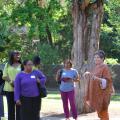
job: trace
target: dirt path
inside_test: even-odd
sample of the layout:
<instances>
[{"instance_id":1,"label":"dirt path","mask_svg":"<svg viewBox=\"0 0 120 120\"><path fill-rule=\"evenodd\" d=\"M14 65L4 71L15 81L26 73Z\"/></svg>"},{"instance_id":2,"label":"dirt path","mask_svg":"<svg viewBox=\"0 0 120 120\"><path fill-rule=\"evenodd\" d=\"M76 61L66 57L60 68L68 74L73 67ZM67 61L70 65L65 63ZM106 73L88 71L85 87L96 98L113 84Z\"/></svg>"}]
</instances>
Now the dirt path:
<instances>
[{"instance_id":1,"label":"dirt path","mask_svg":"<svg viewBox=\"0 0 120 120\"><path fill-rule=\"evenodd\" d=\"M61 100L51 99L43 99L42 105L43 104L41 113L42 115L41 114L42 119L40 120L64 120L64 117L62 104ZM109 109L110 116L110 120L120 120L120 102L111 102ZM99 120L99 119L96 114L97 113L91 113L89 114L83 114L79 115L79 119L77 120ZM5 99L5 114L6 112L5 116L7 117L7 108L6 110L7 106L6 106L7 104ZM70 119L72 120L72 118Z\"/></svg>"},{"instance_id":2,"label":"dirt path","mask_svg":"<svg viewBox=\"0 0 120 120\"><path fill-rule=\"evenodd\" d=\"M44 100L43 102L44 104L42 113L43 117L42 115L42 120L64 120L63 110L62 108L62 104L60 100L59 101L58 99L56 104L54 100L50 100L49 103L45 103L48 102ZM120 120L120 102L111 102L109 109L110 116L110 120ZM79 120L99 120L99 119L96 114L97 113L92 113L88 114L83 114L79 115ZM72 118L70 119L72 120ZM48 106L45 106L46 105Z\"/></svg>"}]
</instances>

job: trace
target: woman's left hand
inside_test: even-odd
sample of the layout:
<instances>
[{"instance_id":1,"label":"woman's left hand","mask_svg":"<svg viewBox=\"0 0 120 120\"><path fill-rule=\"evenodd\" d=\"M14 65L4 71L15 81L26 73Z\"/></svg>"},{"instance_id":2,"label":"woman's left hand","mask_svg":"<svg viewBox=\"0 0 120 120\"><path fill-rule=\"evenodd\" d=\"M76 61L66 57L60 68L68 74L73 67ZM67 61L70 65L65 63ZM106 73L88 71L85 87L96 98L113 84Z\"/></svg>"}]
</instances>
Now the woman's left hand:
<instances>
[{"instance_id":1,"label":"woman's left hand","mask_svg":"<svg viewBox=\"0 0 120 120\"><path fill-rule=\"evenodd\" d=\"M21 102L22 101L18 100L16 101L16 105L21 106Z\"/></svg>"},{"instance_id":2,"label":"woman's left hand","mask_svg":"<svg viewBox=\"0 0 120 120\"><path fill-rule=\"evenodd\" d=\"M40 79L38 77L37 79L37 83L40 83Z\"/></svg>"}]
</instances>

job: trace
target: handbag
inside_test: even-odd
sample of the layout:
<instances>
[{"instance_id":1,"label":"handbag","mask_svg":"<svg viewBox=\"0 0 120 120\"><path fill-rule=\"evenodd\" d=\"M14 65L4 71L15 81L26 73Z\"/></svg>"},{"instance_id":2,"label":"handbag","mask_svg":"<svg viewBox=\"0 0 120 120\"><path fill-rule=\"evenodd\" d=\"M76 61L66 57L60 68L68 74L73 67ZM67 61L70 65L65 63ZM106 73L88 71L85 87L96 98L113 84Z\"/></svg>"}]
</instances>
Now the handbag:
<instances>
[{"instance_id":1,"label":"handbag","mask_svg":"<svg viewBox=\"0 0 120 120\"><path fill-rule=\"evenodd\" d=\"M58 81L57 81L60 86L61 83L61 78L63 71L63 69L61 69L59 73Z\"/></svg>"},{"instance_id":2,"label":"handbag","mask_svg":"<svg viewBox=\"0 0 120 120\"><path fill-rule=\"evenodd\" d=\"M44 98L47 97L47 90L45 86L43 86L45 87L41 86L41 84L37 82L38 90L39 88L40 98Z\"/></svg>"},{"instance_id":3,"label":"handbag","mask_svg":"<svg viewBox=\"0 0 120 120\"><path fill-rule=\"evenodd\" d=\"M38 82L38 78L39 79L36 75L36 81L39 92L40 96L40 98L44 98L47 97L47 91L46 86L42 86L40 82Z\"/></svg>"}]
</instances>

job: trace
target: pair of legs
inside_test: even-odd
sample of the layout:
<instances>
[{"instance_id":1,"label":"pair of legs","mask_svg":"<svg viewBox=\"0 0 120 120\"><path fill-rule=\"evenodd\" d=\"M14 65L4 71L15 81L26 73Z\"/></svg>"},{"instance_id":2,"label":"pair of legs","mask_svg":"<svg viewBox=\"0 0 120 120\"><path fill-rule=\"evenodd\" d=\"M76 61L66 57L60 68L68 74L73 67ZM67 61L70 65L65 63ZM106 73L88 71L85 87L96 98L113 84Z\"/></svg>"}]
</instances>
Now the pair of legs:
<instances>
[{"instance_id":1,"label":"pair of legs","mask_svg":"<svg viewBox=\"0 0 120 120\"><path fill-rule=\"evenodd\" d=\"M8 107L8 120L15 120L15 110L16 112L16 120L20 120L20 107L15 105L14 98L14 92L6 92L6 95ZM15 109L16 107L16 111Z\"/></svg>"},{"instance_id":2,"label":"pair of legs","mask_svg":"<svg viewBox=\"0 0 120 120\"><path fill-rule=\"evenodd\" d=\"M1 120L1 116L2 118L4 116L4 112L3 101L3 97L4 96L0 95L0 119Z\"/></svg>"},{"instance_id":3,"label":"pair of legs","mask_svg":"<svg viewBox=\"0 0 120 120\"><path fill-rule=\"evenodd\" d=\"M69 119L70 115L69 104L70 101L71 112L72 110L72 115L74 119L77 119L77 111L75 101L74 89L73 91L67 92L62 92L61 90L61 97L63 102L63 106L66 119Z\"/></svg>"},{"instance_id":4,"label":"pair of legs","mask_svg":"<svg viewBox=\"0 0 120 120\"><path fill-rule=\"evenodd\" d=\"M101 120L109 120L108 107L107 109L97 112L98 116L100 119Z\"/></svg>"},{"instance_id":5,"label":"pair of legs","mask_svg":"<svg viewBox=\"0 0 120 120\"><path fill-rule=\"evenodd\" d=\"M21 104L22 102L21 109L21 113L20 111L21 115L21 120L39 120L40 118L39 114L40 108L40 97L21 97Z\"/></svg>"},{"instance_id":6,"label":"pair of legs","mask_svg":"<svg viewBox=\"0 0 120 120\"><path fill-rule=\"evenodd\" d=\"M109 94L104 94L103 97L103 107L101 111L97 111L98 115L98 116L100 119L101 120L109 120L109 116L108 109L110 102L111 95Z\"/></svg>"}]
</instances>

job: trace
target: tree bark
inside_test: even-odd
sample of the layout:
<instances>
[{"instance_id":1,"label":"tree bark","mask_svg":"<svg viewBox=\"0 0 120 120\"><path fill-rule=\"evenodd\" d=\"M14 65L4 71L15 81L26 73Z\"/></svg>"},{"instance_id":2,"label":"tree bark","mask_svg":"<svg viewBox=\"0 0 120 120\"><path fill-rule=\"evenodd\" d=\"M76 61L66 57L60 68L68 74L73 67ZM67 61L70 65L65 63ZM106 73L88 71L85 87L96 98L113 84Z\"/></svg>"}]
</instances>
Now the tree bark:
<instances>
[{"instance_id":1,"label":"tree bark","mask_svg":"<svg viewBox=\"0 0 120 120\"><path fill-rule=\"evenodd\" d=\"M47 34L48 42L51 46L52 47L53 47L53 43L51 31L49 30L49 26L46 26L46 30Z\"/></svg>"},{"instance_id":2,"label":"tree bark","mask_svg":"<svg viewBox=\"0 0 120 120\"><path fill-rule=\"evenodd\" d=\"M92 65L93 61L94 52L98 49L99 49L100 31L100 26L101 24L104 11L103 8L103 1L101 0L97 0L93 3L89 3L91 2L88 0L84 0L81 2L78 0L73 0L72 17L73 15L73 37L74 41L72 51L72 57L74 65L74 67L78 70L81 75L81 80L80 84L76 84L76 102L78 109L80 113L85 112L90 112L91 110L87 107L86 106L84 102L84 98L86 90L85 88L86 88L87 81L86 81L82 79L82 75L86 70L90 69L91 65Z\"/></svg>"}]
</instances>

